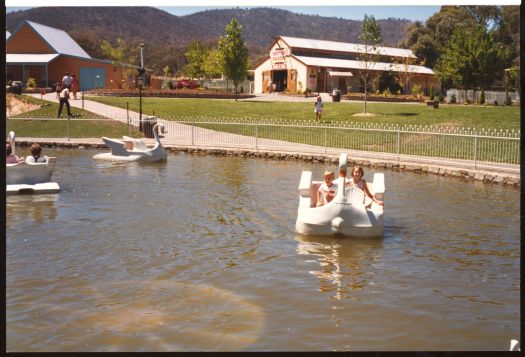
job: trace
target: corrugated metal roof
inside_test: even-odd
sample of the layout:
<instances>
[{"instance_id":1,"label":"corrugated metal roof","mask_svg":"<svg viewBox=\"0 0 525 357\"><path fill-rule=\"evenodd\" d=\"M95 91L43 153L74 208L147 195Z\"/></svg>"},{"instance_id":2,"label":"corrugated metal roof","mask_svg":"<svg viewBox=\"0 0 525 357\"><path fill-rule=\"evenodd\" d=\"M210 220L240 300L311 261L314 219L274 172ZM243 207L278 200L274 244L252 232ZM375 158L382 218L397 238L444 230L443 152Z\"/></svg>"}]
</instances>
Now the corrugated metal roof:
<instances>
[{"instance_id":1,"label":"corrugated metal roof","mask_svg":"<svg viewBox=\"0 0 525 357\"><path fill-rule=\"evenodd\" d=\"M350 77L354 75L350 72L331 71L328 71L328 75L331 76L336 77L334 76L343 77Z\"/></svg>"},{"instance_id":2,"label":"corrugated metal roof","mask_svg":"<svg viewBox=\"0 0 525 357\"><path fill-rule=\"evenodd\" d=\"M11 35L12 34L8 31L6 31L6 41Z\"/></svg>"},{"instance_id":3,"label":"corrugated metal roof","mask_svg":"<svg viewBox=\"0 0 525 357\"><path fill-rule=\"evenodd\" d=\"M312 66L357 69L365 69L383 71L406 72L434 75L435 73L429 68L422 66L411 65L406 68L402 65L379 62L368 62L368 63L361 61L347 60L327 58L300 56L293 56L307 65Z\"/></svg>"},{"instance_id":4,"label":"corrugated metal roof","mask_svg":"<svg viewBox=\"0 0 525 357\"><path fill-rule=\"evenodd\" d=\"M27 21L28 24L56 51L60 54L64 54L71 55L84 58L91 58L65 31L33 22Z\"/></svg>"},{"instance_id":5,"label":"corrugated metal roof","mask_svg":"<svg viewBox=\"0 0 525 357\"><path fill-rule=\"evenodd\" d=\"M352 53L365 53L365 46L362 44L345 43L341 42L330 41L300 38L284 36L279 36L291 47L323 50ZM402 57L417 58L411 50L398 48L386 47L377 47L375 52L372 52L369 45L368 53L398 57Z\"/></svg>"},{"instance_id":6,"label":"corrugated metal roof","mask_svg":"<svg viewBox=\"0 0 525 357\"><path fill-rule=\"evenodd\" d=\"M61 54L6 54L6 65L13 64L44 64L48 63L60 55Z\"/></svg>"}]
</instances>

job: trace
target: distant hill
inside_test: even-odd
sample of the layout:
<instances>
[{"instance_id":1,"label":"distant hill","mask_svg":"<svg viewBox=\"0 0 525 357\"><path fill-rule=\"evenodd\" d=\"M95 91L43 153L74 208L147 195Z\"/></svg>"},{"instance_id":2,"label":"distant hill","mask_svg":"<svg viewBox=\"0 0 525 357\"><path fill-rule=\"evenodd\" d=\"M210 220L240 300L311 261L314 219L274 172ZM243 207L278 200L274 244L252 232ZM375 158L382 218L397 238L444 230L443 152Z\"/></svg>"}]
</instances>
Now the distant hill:
<instances>
[{"instance_id":1,"label":"distant hill","mask_svg":"<svg viewBox=\"0 0 525 357\"><path fill-rule=\"evenodd\" d=\"M104 58L99 46L104 39L113 43L118 38L122 38L129 44L137 46L141 42L145 42L145 61L148 67L153 68L159 73L167 65L176 70L184 64L183 50L190 42L197 40L215 45L219 37L225 33L225 26L235 17L243 27L243 37L247 44L250 52L250 60L252 64L265 56L274 38L279 35L358 43L361 32L361 21L297 14L284 10L271 8L208 10L180 17L152 7L40 7L6 14L6 30L13 32L22 21L28 20L61 29L67 31L93 58ZM381 25L383 37L383 46L396 46L405 36L405 29L412 22L404 19L384 19L376 21Z\"/></svg>"}]
</instances>

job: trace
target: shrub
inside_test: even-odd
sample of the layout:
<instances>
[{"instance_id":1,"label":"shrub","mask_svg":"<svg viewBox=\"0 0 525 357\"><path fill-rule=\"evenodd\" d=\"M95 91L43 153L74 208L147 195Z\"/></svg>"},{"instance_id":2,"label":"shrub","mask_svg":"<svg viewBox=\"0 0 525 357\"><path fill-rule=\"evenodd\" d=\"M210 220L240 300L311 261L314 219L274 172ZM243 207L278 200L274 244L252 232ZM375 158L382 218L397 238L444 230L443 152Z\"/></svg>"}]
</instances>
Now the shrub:
<instances>
[{"instance_id":1,"label":"shrub","mask_svg":"<svg viewBox=\"0 0 525 357\"><path fill-rule=\"evenodd\" d=\"M496 107L498 105L498 101L496 100L495 99L493 103Z\"/></svg>"},{"instance_id":2,"label":"shrub","mask_svg":"<svg viewBox=\"0 0 525 357\"><path fill-rule=\"evenodd\" d=\"M167 84L168 89L172 90L173 88L174 90L174 86L172 81L170 79Z\"/></svg>"},{"instance_id":3,"label":"shrub","mask_svg":"<svg viewBox=\"0 0 525 357\"><path fill-rule=\"evenodd\" d=\"M481 91L480 97L480 101L479 99L480 104L483 104L481 105L485 104L485 93L483 88Z\"/></svg>"},{"instance_id":4,"label":"shrub","mask_svg":"<svg viewBox=\"0 0 525 357\"><path fill-rule=\"evenodd\" d=\"M389 88L386 88L383 92L383 96L386 97L390 96L391 93Z\"/></svg>"},{"instance_id":5,"label":"shrub","mask_svg":"<svg viewBox=\"0 0 525 357\"><path fill-rule=\"evenodd\" d=\"M422 94L422 87L419 85L414 85L411 89L411 93L414 95L419 96Z\"/></svg>"},{"instance_id":6,"label":"shrub","mask_svg":"<svg viewBox=\"0 0 525 357\"><path fill-rule=\"evenodd\" d=\"M450 102L450 103L455 104L456 102L456 97L454 93L451 97Z\"/></svg>"},{"instance_id":7,"label":"shrub","mask_svg":"<svg viewBox=\"0 0 525 357\"><path fill-rule=\"evenodd\" d=\"M431 85L429 93L429 98L431 101L435 99L434 98L433 88Z\"/></svg>"},{"instance_id":8,"label":"shrub","mask_svg":"<svg viewBox=\"0 0 525 357\"><path fill-rule=\"evenodd\" d=\"M37 86L36 79L31 77L29 78L28 78L26 86L29 89L33 89Z\"/></svg>"},{"instance_id":9,"label":"shrub","mask_svg":"<svg viewBox=\"0 0 525 357\"><path fill-rule=\"evenodd\" d=\"M302 89L303 85L302 81L298 81L298 88L297 93L300 94L302 93Z\"/></svg>"},{"instance_id":10,"label":"shrub","mask_svg":"<svg viewBox=\"0 0 525 357\"><path fill-rule=\"evenodd\" d=\"M512 101L510 97L511 96L507 96L505 101L505 105L512 105Z\"/></svg>"}]
</instances>

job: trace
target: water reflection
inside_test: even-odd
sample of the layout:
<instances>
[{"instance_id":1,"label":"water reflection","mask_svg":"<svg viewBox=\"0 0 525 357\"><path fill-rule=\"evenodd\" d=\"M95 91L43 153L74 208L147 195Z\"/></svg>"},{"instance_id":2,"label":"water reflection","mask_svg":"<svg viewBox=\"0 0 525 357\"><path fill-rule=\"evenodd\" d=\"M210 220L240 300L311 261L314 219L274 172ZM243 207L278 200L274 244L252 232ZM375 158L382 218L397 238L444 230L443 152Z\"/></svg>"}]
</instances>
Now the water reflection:
<instances>
[{"instance_id":1,"label":"water reflection","mask_svg":"<svg viewBox=\"0 0 525 357\"><path fill-rule=\"evenodd\" d=\"M320 270L311 270L310 273L320 279L320 291L326 292L330 292L334 291L334 298L338 300L350 297L352 292L364 289L372 283L372 277L367 267L382 256L383 238L343 238L329 237L307 236L297 235L295 238L298 243L296 250L298 254L315 257L320 266Z\"/></svg>"},{"instance_id":2,"label":"water reflection","mask_svg":"<svg viewBox=\"0 0 525 357\"><path fill-rule=\"evenodd\" d=\"M37 223L41 223L45 221L55 221L57 214L56 202L57 202L60 194L39 194L37 195L15 195L6 197L6 224L8 229L13 221L33 220Z\"/></svg>"}]
</instances>

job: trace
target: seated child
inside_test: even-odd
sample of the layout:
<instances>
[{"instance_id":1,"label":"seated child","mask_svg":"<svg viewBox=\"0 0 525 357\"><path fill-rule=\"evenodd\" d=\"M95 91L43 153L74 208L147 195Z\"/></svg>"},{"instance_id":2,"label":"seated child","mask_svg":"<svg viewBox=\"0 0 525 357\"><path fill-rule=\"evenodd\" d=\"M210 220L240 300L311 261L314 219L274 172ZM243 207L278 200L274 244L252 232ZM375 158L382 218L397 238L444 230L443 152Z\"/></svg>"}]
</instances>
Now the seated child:
<instances>
[{"instance_id":1,"label":"seated child","mask_svg":"<svg viewBox=\"0 0 525 357\"><path fill-rule=\"evenodd\" d=\"M334 171L328 170L324 172L323 178L325 182L320 186L317 195L317 208L333 200L337 192L337 184L334 183Z\"/></svg>"},{"instance_id":2,"label":"seated child","mask_svg":"<svg viewBox=\"0 0 525 357\"><path fill-rule=\"evenodd\" d=\"M41 147L38 143L34 143L31 147L31 156L27 156L26 161L26 163L43 163L47 162L48 157L46 156L40 156L41 152Z\"/></svg>"},{"instance_id":3,"label":"seated child","mask_svg":"<svg viewBox=\"0 0 525 357\"><path fill-rule=\"evenodd\" d=\"M11 145L7 143L6 146L6 164L9 164L18 163L22 161L18 158L18 156L12 154L12 149Z\"/></svg>"},{"instance_id":4,"label":"seated child","mask_svg":"<svg viewBox=\"0 0 525 357\"><path fill-rule=\"evenodd\" d=\"M372 195L368 189L366 181L362 178L364 175L364 171L362 167L360 166L354 166L353 170L352 171L352 177L349 181L350 183L350 187L356 187L364 191L365 194L374 202L381 206L384 206L384 202L380 200L378 200ZM371 202L367 207L368 209L371 205Z\"/></svg>"}]
</instances>

